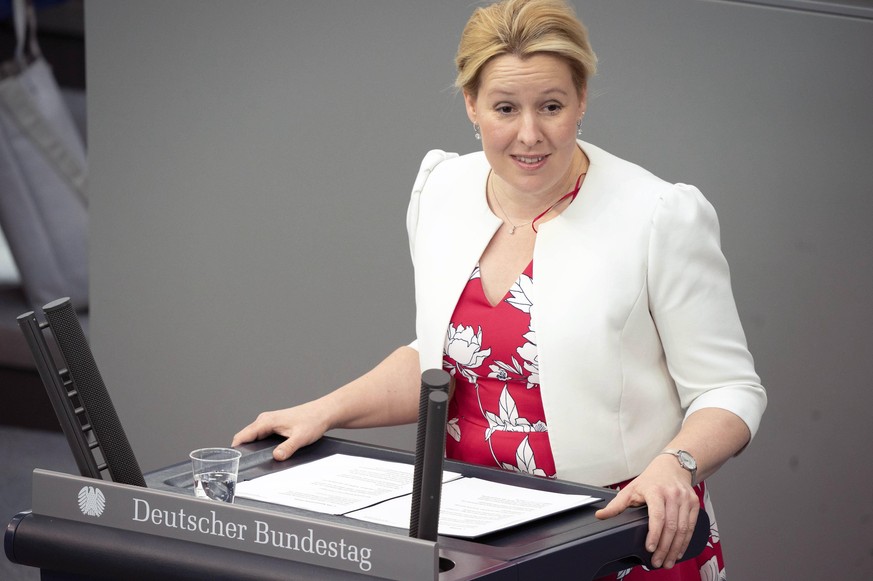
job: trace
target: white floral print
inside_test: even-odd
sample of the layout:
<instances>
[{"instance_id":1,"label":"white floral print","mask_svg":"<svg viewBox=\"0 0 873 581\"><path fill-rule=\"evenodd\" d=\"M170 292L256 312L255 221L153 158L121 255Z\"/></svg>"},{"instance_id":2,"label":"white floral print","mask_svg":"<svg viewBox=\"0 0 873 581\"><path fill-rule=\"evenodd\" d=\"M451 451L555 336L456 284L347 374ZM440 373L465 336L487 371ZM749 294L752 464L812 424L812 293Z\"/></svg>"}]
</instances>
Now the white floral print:
<instances>
[{"instance_id":1,"label":"white floral print","mask_svg":"<svg viewBox=\"0 0 873 581\"><path fill-rule=\"evenodd\" d=\"M715 544L720 542L720 537L714 511L708 489L704 490L704 508L710 522L710 538L708 541L708 546L713 547Z\"/></svg>"},{"instance_id":2,"label":"white floral print","mask_svg":"<svg viewBox=\"0 0 873 581\"><path fill-rule=\"evenodd\" d=\"M459 418L455 417L447 421L447 434L451 437L457 442L460 442L461 436L461 431L459 423Z\"/></svg>"},{"instance_id":3,"label":"white floral print","mask_svg":"<svg viewBox=\"0 0 873 581\"><path fill-rule=\"evenodd\" d=\"M444 353L455 362L455 369L471 382L475 384L479 376L473 370L481 366L486 357L490 356L491 348L482 349L482 331L480 327L474 334L472 326L459 325L457 328L451 325L448 330L444 349Z\"/></svg>"},{"instance_id":4,"label":"white floral print","mask_svg":"<svg viewBox=\"0 0 873 581\"><path fill-rule=\"evenodd\" d=\"M527 389L538 387L540 382L539 377L538 352L535 333L531 328L523 337L528 341L517 349L518 354L524 361L524 369L528 372Z\"/></svg>"},{"instance_id":5,"label":"white floral print","mask_svg":"<svg viewBox=\"0 0 873 581\"><path fill-rule=\"evenodd\" d=\"M502 302L491 307L481 289L481 273L478 267L471 274L465 293L471 293L467 308L459 318L454 315L447 331L444 348L443 367L456 377L459 386L454 394L465 402L465 412L458 414L454 413L447 423L447 441L465 448L472 445L466 442L479 441L475 448L490 455L496 466L510 470L551 477L554 470L550 456L545 466L534 457L539 453L542 437L531 438L528 434L548 432L541 408L536 411L537 417L530 418L521 412L513 396L520 389L540 387L535 334L531 326L533 283L527 270L519 276ZM495 433L505 434L495 439Z\"/></svg>"},{"instance_id":6,"label":"white floral print","mask_svg":"<svg viewBox=\"0 0 873 581\"><path fill-rule=\"evenodd\" d=\"M507 387L505 385L501 393L499 405L499 415L496 415L492 412L488 411L484 412L489 423L489 427L485 433L485 439L489 440L494 431L523 432L543 432L547 431L546 424L541 420L532 425L528 419L518 416L517 406Z\"/></svg>"},{"instance_id":7,"label":"white floral print","mask_svg":"<svg viewBox=\"0 0 873 581\"><path fill-rule=\"evenodd\" d=\"M502 381L527 378L527 388L531 389L539 386L539 373L536 334L530 325L528 332L522 336L527 341L516 350L523 363L521 365L515 357L511 357L511 363L497 360L490 367L489 377L496 378ZM522 312L532 316L533 308L533 283L531 278L523 273L513 285L505 302ZM474 273L478 272L478 268Z\"/></svg>"},{"instance_id":8,"label":"white floral print","mask_svg":"<svg viewBox=\"0 0 873 581\"><path fill-rule=\"evenodd\" d=\"M533 285L532 278L524 274L522 274L509 290L510 297L504 300L509 304L525 313L530 313L533 305Z\"/></svg>"},{"instance_id":9,"label":"white floral print","mask_svg":"<svg viewBox=\"0 0 873 581\"><path fill-rule=\"evenodd\" d=\"M717 559L718 558L714 556L703 564L700 569L700 577L701 581L726 581L726 576L724 570L719 570Z\"/></svg>"},{"instance_id":10,"label":"white floral print","mask_svg":"<svg viewBox=\"0 0 873 581\"><path fill-rule=\"evenodd\" d=\"M545 477L547 476L544 470L538 468L536 464L534 453L529 443L528 437L525 437L516 451L516 466L506 463L501 463L501 467L506 470L520 472L533 475Z\"/></svg>"}]
</instances>

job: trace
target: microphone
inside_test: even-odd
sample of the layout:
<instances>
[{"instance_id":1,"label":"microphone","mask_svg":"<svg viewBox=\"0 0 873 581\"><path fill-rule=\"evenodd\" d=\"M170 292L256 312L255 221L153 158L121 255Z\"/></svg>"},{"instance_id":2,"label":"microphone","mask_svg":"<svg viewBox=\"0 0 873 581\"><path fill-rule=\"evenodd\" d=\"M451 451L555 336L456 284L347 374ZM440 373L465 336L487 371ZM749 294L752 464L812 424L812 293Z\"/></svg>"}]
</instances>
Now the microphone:
<instances>
[{"instance_id":1,"label":"microphone","mask_svg":"<svg viewBox=\"0 0 873 581\"><path fill-rule=\"evenodd\" d=\"M60 350L72 383L94 435L97 444L113 481L143 487L147 487L143 474L128 440L92 353L70 298L62 298L45 305L43 311L56 343Z\"/></svg>"},{"instance_id":2,"label":"microphone","mask_svg":"<svg viewBox=\"0 0 873 581\"><path fill-rule=\"evenodd\" d=\"M422 375L418 422L410 517L409 537L435 541L437 537L446 431L446 425L449 394L450 374L440 369L428 369Z\"/></svg>"}]
</instances>

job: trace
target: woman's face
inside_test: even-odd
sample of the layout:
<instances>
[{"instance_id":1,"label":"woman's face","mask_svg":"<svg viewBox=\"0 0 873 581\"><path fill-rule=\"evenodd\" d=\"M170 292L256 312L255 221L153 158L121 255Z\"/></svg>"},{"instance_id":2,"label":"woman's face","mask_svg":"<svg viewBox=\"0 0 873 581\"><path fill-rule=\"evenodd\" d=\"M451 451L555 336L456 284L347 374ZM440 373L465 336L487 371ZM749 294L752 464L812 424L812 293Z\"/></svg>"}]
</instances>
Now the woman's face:
<instances>
[{"instance_id":1,"label":"woman's face","mask_svg":"<svg viewBox=\"0 0 873 581\"><path fill-rule=\"evenodd\" d=\"M586 97L584 90L581 95L573 82L571 67L563 59L547 54L536 54L524 59L511 55L503 55L490 60L483 69L478 94L475 98L465 92L466 109L471 122L479 124L483 150L493 170L492 179L498 181L501 191L517 195L536 195L549 198L568 186L567 181L577 177L569 175L578 148L576 142L577 122L585 111Z\"/></svg>"}]
</instances>

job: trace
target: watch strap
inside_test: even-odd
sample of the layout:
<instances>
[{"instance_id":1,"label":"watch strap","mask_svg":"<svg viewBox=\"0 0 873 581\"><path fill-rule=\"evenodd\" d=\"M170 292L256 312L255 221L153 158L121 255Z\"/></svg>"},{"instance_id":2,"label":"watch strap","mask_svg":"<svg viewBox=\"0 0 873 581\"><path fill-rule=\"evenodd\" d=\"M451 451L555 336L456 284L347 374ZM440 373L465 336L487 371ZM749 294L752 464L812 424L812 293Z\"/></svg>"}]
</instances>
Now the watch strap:
<instances>
[{"instance_id":1,"label":"watch strap","mask_svg":"<svg viewBox=\"0 0 873 581\"><path fill-rule=\"evenodd\" d=\"M694 487L698 484L697 473L697 463L693 456L685 450L677 449L665 449L659 454L667 454L676 457L681 467L691 473L691 486ZM691 461L691 465L687 465L682 455L689 457Z\"/></svg>"}]
</instances>

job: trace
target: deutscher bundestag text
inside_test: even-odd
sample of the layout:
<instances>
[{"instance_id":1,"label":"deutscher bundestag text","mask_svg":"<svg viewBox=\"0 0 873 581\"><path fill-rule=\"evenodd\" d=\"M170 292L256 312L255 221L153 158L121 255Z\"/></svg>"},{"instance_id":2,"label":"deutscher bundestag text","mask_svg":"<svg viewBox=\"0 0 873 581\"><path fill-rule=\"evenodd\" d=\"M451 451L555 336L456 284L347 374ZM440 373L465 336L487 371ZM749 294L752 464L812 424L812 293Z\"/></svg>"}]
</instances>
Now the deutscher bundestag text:
<instances>
[{"instance_id":1,"label":"deutscher bundestag text","mask_svg":"<svg viewBox=\"0 0 873 581\"><path fill-rule=\"evenodd\" d=\"M329 540L317 537L313 528L307 528L304 534L273 529L266 521L254 520L249 524L223 520L218 517L215 510L210 510L208 514L198 514L187 512L182 508L175 510L152 508L145 499L134 498L134 508L133 521L204 535L227 538L238 541L270 546L291 551L296 551L330 559L336 559L356 563L361 571L368 572L372 567L372 549L347 543L345 539ZM254 537L248 537L249 530L253 529Z\"/></svg>"}]
</instances>

